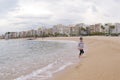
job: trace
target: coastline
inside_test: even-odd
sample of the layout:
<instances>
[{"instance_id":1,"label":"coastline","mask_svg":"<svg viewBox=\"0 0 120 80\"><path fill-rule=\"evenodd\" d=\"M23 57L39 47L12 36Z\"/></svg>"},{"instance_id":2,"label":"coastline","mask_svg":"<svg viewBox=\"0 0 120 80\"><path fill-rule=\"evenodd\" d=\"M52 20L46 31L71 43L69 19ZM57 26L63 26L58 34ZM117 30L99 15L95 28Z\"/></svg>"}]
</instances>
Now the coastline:
<instances>
[{"instance_id":1,"label":"coastline","mask_svg":"<svg viewBox=\"0 0 120 80\"><path fill-rule=\"evenodd\" d=\"M43 41L47 42L50 41L51 43L51 40L53 44L55 42L56 43L60 43L60 45L64 44L64 46L60 48L62 49L58 51L60 52L59 56L58 54L58 59L55 60L55 63L54 61L51 63L47 65L42 68L36 69L36 70L29 73L25 75L15 78L15 80L20 80L18 79L23 80L27 80L28 79L33 80L37 80L35 79L39 80L38 79L42 80L40 79L43 78L46 80L48 80L46 78L51 79L48 77L53 77L54 75L54 74L58 73L63 70L67 67L72 65L74 62L75 61L76 63L74 55L75 56L77 55L73 54L71 54L77 52L76 51L76 48L73 49L73 47L76 47L76 43L77 45L76 41L62 40L57 39L59 40L53 40L47 39L47 38L43 40L44 39L39 38L31 41L36 42L37 40L38 43L42 41L45 42ZM67 53L69 53L69 52L71 53L70 54L68 56ZM70 47L70 45L72 45L73 43L73 46ZM63 49L61 48L65 47L65 49ZM37 76L41 78L36 79L38 78L37 77ZM73 56L70 58L68 57ZM58 48L56 47L55 47L56 49ZM71 51L75 51L73 52L72 52ZM57 56L55 56L56 57L57 59ZM40 76L38 75L41 74ZM67 50L71 50L69 51ZM62 56L63 55L65 56Z\"/></svg>"},{"instance_id":2,"label":"coastline","mask_svg":"<svg viewBox=\"0 0 120 80\"><path fill-rule=\"evenodd\" d=\"M119 48L120 42L120 37L113 37L97 36L87 36L82 38L84 38L84 41L87 46L88 50L87 49L87 54L83 55L80 60L81 61L76 64L70 65L64 69L55 73L51 79L47 79L50 80L119 80L120 78L120 69L119 71L120 63L119 65L120 59L120 46ZM68 41L72 41L79 42L79 37L48 37L46 38L38 38L34 40L37 41L56 41L56 40L65 42ZM77 56L79 55L77 54L75 54L77 59L79 60ZM69 56L69 54L67 53L65 54ZM27 39L28 38L24 39L27 40Z\"/></svg>"},{"instance_id":3,"label":"coastline","mask_svg":"<svg viewBox=\"0 0 120 80\"><path fill-rule=\"evenodd\" d=\"M120 63L119 65L120 59L120 52L119 54L120 50L120 46L119 48L120 42L120 37L112 37L96 36L91 36L93 37L89 36L91 37L84 37L84 41L87 45L89 48L88 52L87 50L87 55L82 57L80 63L77 64L69 67L62 71L55 74L53 78L50 80L119 80L120 78L120 69L119 71ZM43 40L66 40L77 41L77 42L79 41L79 37L59 37L55 38L46 38ZM37 40L41 40L39 39L41 38L37 39Z\"/></svg>"}]
</instances>

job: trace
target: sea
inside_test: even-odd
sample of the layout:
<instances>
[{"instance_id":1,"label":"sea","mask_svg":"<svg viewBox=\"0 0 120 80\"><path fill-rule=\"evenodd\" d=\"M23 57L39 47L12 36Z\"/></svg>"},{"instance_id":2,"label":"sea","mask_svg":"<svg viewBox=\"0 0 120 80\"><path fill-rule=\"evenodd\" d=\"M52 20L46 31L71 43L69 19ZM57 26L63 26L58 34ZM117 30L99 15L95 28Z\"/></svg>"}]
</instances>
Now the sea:
<instances>
[{"instance_id":1,"label":"sea","mask_svg":"<svg viewBox=\"0 0 120 80\"><path fill-rule=\"evenodd\" d=\"M78 59L78 55L79 51L77 49L77 42L73 41L59 40L61 41L51 40L41 40L43 41L33 40L13 39L11 40L0 40L0 80L50 80L54 75L55 74L63 70L67 67L76 63Z\"/></svg>"}]
</instances>

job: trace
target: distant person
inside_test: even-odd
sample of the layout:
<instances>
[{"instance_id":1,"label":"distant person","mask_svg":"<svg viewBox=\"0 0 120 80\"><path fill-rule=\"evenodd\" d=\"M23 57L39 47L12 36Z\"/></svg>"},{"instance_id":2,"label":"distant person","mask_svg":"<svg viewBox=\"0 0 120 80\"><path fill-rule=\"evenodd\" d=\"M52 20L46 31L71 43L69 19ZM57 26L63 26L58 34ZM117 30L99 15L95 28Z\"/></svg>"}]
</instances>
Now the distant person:
<instances>
[{"instance_id":1,"label":"distant person","mask_svg":"<svg viewBox=\"0 0 120 80\"><path fill-rule=\"evenodd\" d=\"M80 37L80 41L78 45L78 48L80 52L79 55L79 59L80 57L80 56L84 54L84 44L83 39L84 38Z\"/></svg>"}]
</instances>

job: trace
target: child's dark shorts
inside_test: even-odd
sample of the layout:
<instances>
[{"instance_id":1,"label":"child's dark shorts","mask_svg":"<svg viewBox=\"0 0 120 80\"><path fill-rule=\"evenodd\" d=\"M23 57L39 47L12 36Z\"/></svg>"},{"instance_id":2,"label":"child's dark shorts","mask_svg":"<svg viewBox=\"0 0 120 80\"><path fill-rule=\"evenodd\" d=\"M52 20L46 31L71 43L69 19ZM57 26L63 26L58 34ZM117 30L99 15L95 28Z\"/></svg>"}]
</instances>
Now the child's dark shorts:
<instances>
[{"instance_id":1,"label":"child's dark shorts","mask_svg":"<svg viewBox=\"0 0 120 80\"><path fill-rule=\"evenodd\" d=\"M81 56L84 52L83 48L82 50L81 48L79 56L80 54Z\"/></svg>"}]
</instances>

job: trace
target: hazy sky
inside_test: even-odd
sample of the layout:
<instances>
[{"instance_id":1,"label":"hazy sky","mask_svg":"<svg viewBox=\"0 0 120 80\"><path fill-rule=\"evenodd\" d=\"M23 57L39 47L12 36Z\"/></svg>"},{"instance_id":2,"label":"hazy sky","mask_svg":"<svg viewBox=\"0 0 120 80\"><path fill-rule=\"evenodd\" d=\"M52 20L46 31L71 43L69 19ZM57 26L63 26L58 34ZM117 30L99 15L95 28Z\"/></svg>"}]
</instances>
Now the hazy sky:
<instances>
[{"instance_id":1,"label":"hazy sky","mask_svg":"<svg viewBox=\"0 0 120 80\"><path fill-rule=\"evenodd\" d=\"M42 26L40 25L49 26L56 24L61 24L59 23L66 24L74 24L83 22L88 24L97 23L102 22L100 23L109 22L120 22L120 0L0 0L0 34L5 32L8 31L17 31L30 29L37 28L37 26Z\"/></svg>"}]
</instances>

